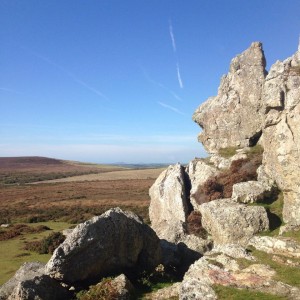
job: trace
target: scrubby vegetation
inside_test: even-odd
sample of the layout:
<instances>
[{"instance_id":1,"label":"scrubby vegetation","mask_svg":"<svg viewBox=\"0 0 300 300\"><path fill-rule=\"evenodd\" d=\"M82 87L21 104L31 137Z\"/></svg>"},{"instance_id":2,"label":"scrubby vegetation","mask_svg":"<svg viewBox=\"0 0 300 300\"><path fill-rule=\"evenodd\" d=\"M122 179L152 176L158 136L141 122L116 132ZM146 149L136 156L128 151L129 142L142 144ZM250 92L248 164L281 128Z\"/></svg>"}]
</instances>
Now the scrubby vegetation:
<instances>
[{"instance_id":1,"label":"scrubby vegetation","mask_svg":"<svg viewBox=\"0 0 300 300\"><path fill-rule=\"evenodd\" d=\"M0 241L8 240L14 238L23 234L33 233L37 233L42 232L46 230L50 230L47 226L41 225L35 227L31 227L27 225L23 224L16 224L6 229L1 229L0 234Z\"/></svg>"},{"instance_id":2,"label":"scrubby vegetation","mask_svg":"<svg viewBox=\"0 0 300 300\"><path fill-rule=\"evenodd\" d=\"M196 211L192 211L189 215L187 219L187 230L188 234L193 234L201 238L207 238L207 232L203 227L201 221L201 213Z\"/></svg>"},{"instance_id":3,"label":"scrubby vegetation","mask_svg":"<svg viewBox=\"0 0 300 300\"><path fill-rule=\"evenodd\" d=\"M49 180L64 178L75 176L92 174L96 174L98 172L90 170L88 171L77 171L61 173L55 173L57 172L49 173L34 173L28 174L27 172L21 173L12 173L0 174L0 184L8 185L9 184L23 184L42 181Z\"/></svg>"},{"instance_id":4,"label":"scrubby vegetation","mask_svg":"<svg viewBox=\"0 0 300 300\"><path fill-rule=\"evenodd\" d=\"M89 287L91 288L87 291L82 291L78 293L76 299L81 300L113 300L118 299L118 292L114 285L112 283L113 278L106 278L96 285Z\"/></svg>"},{"instance_id":5,"label":"scrubby vegetation","mask_svg":"<svg viewBox=\"0 0 300 300\"><path fill-rule=\"evenodd\" d=\"M223 157L225 158L229 158L236 154L236 152L237 148L235 147L228 147L226 148L222 148L220 149L218 154Z\"/></svg>"},{"instance_id":6,"label":"scrubby vegetation","mask_svg":"<svg viewBox=\"0 0 300 300\"><path fill-rule=\"evenodd\" d=\"M43 254L52 254L57 247L65 240L65 236L62 233L58 232L53 232L47 237L46 237L39 241L35 241L27 242L25 243L24 250L38 252L36 253Z\"/></svg>"},{"instance_id":7,"label":"scrubby vegetation","mask_svg":"<svg viewBox=\"0 0 300 300\"><path fill-rule=\"evenodd\" d=\"M233 161L229 169L223 171L216 176L211 177L201 186L197 190L194 195L196 201L200 204L214 200L224 198L230 198L232 194L232 189L233 185L240 182L244 182L257 179L257 175L256 170L261 165L262 159L262 154L257 152L259 150L252 150L248 155L247 159L241 159Z\"/></svg>"}]
</instances>

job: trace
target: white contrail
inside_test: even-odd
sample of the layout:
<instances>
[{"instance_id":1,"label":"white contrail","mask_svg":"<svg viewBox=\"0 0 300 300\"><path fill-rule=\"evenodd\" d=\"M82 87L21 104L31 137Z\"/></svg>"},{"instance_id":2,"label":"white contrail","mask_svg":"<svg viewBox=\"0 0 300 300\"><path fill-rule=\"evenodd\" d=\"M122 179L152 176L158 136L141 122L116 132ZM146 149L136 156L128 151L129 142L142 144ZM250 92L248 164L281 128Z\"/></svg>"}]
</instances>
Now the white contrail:
<instances>
[{"instance_id":1,"label":"white contrail","mask_svg":"<svg viewBox=\"0 0 300 300\"><path fill-rule=\"evenodd\" d=\"M173 111L179 114L184 115L186 115L178 109L172 106L166 104L162 102L158 102L160 101L156 102L163 107Z\"/></svg>"},{"instance_id":2,"label":"white contrail","mask_svg":"<svg viewBox=\"0 0 300 300\"><path fill-rule=\"evenodd\" d=\"M177 70L177 75L180 88L183 89L184 85L183 87L183 84L180 72L179 64L178 63L176 64Z\"/></svg>"},{"instance_id":3,"label":"white contrail","mask_svg":"<svg viewBox=\"0 0 300 300\"><path fill-rule=\"evenodd\" d=\"M38 58L54 66L60 70L79 84L97 95L102 98L109 100L109 98L101 92L80 79L74 74L70 71L58 64L46 57L23 46L20 48L22 48L29 52Z\"/></svg>"},{"instance_id":4,"label":"white contrail","mask_svg":"<svg viewBox=\"0 0 300 300\"><path fill-rule=\"evenodd\" d=\"M169 20L169 32L171 39L173 51L176 59L176 62L177 76L180 88L183 89L184 86L183 85L182 79L181 77L179 65L177 55L177 50L176 46L175 37L173 32L173 28L171 20Z\"/></svg>"},{"instance_id":5,"label":"white contrail","mask_svg":"<svg viewBox=\"0 0 300 300\"><path fill-rule=\"evenodd\" d=\"M143 66L139 66L142 71L144 76L145 76L146 80L155 85L156 85L162 89L165 90L169 93L176 99L180 101L183 101L183 99L172 90L163 84L152 79L148 74Z\"/></svg>"},{"instance_id":6,"label":"white contrail","mask_svg":"<svg viewBox=\"0 0 300 300\"><path fill-rule=\"evenodd\" d=\"M0 91L8 92L9 93L20 94L20 93L14 90L2 87L0 87Z\"/></svg>"},{"instance_id":7,"label":"white contrail","mask_svg":"<svg viewBox=\"0 0 300 300\"><path fill-rule=\"evenodd\" d=\"M169 20L169 31L172 43L172 45L174 53L176 53L176 44L174 35L173 30L173 28L171 20Z\"/></svg>"}]
</instances>

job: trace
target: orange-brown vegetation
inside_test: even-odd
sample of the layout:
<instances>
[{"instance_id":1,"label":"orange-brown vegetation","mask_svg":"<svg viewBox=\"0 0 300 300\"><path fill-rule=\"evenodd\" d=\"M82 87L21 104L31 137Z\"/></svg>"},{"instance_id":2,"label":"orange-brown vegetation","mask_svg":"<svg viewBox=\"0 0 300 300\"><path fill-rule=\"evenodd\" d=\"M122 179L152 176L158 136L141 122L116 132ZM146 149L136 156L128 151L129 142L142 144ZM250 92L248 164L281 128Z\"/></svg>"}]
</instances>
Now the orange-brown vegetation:
<instances>
[{"instance_id":1,"label":"orange-brown vegetation","mask_svg":"<svg viewBox=\"0 0 300 300\"><path fill-rule=\"evenodd\" d=\"M229 169L223 171L217 175L209 178L203 185L198 188L194 195L196 201L200 204L214 200L224 198L230 198L232 194L232 189L233 185L240 182L244 182L257 179L257 175L256 171L262 160L262 154L252 155L245 159L241 159L233 161Z\"/></svg>"},{"instance_id":2,"label":"orange-brown vegetation","mask_svg":"<svg viewBox=\"0 0 300 300\"><path fill-rule=\"evenodd\" d=\"M67 161L43 157L0 157L0 184L20 184L39 181L55 179L86 174L96 174L105 172L109 172L113 170L123 170L124 168L106 165L88 164L70 161Z\"/></svg>"},{"instance_id":3,"label":"orange-brown vegetation","mask_svg":"<svg viewBox=\"0 0 300 300\"><path fill-rule=\"evenodd\" d=\"M154 170L153 175L151 172L137 178L134 169L131 173L124 168L106 165L99 165L85 164L40 157L22 157L20 158L0 158L0 223L22 222L27 223L32 223L51 220L58 220L73 223L83 222L93 216L101 214L110 208L118 206L124 209L132 210L143 217L145 221L148 221L148 212L149 198L148 191L161 170ZM27 184L23 182L29 182L36 181L36 176L40 176L40 180L45 179L51 179L52 174L57 174L58 178L70 176L70 172L74 175L94 173L110 174L105 177L99 177L100 180L94 180L84 181L85 177L77 177L81 181L49 183L41 183L37 185ZM114 175L118 171L127 172L119 179L115 180ZM11 180L11 184L4 184L3 178ZM17 179L14 184L13 178Z\"/></svg>"},{"instance_id":4,"label":"orange-brown vegetation","mask_svg":"<svg viewBox=\"0 0 300 300\"><path fill-rule=\"evenodd\" d=\"M48 227L41 225L35 227L31 227L25 224L16 224L7 229L1 230L0 233L0 241L7 240L23 234L32 233L36 233L44 231L49 229Z\"/></svg>"}]
</instances>

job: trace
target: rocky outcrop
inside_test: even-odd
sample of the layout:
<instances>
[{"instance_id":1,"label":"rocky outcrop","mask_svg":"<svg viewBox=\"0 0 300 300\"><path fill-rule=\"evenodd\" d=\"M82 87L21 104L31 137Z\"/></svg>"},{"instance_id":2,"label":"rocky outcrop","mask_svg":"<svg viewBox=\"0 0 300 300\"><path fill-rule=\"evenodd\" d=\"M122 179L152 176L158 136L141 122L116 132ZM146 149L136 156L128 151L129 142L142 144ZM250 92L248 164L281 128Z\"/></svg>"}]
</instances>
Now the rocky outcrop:
<instances>
[{"instance_id":1,"label":"rocky outcrop","mask_svg":"<svg viewBox=\"0 0 300 300\"><path fill-rule=\"evenodd\" d=\"M235 260L227 256L221 255L214 258L209 258L203 257L193 264L185 275L180 290L179 299L204 299L202 300L219 299L213 289L213 285L220 285L257 291L280 296L286 299L296 300L300 298L299 289L297 288L273 279L272 277L277 273L268 266L261 264L253 264L246 268L242 269Z\"/></svg>"},{"instance_id":2,"label":"rocky outcrop","mask_svg":"<svg viewBox=\"0 0 300 300\"><path fill-rule=\"evenodd\" d=\"M45 265L41 263L34 262L32 263L25 263L8 282L3 285L0 290L0 300L31 300L33 299L38 300L65 300L70 298L68 291L61 286L58 282L46 275L44 269Z\"/></svg>"},{"instance_id":3,"label":"rocky outcrop","mask_svg":"<svg viewBox=\"0 0 300 300\"><path fill-rule=\"evenodd\" d=\"M249 244L250 245L261 251L263 251L270 254L274 254L281 255L289 257L300 258L300 245L291 239L285 238L277 238L266 236L255 236L250 239Z\"/></svg>"},{"instance_id":4,"label":"rocky outcrop","mask_svg":"<svg viewBox=\"0 0 300 300\"><path fill-rule=\"evenodd\" d=\"M255 42L245 51L236 57L231 61L229 73L223 77L216 97L211 97L196 110L193 116L193 120L200 125L203 130L199 135L199 139L209 153L216 153L222 148L235 147L240 148L255 145L260 136L262 127L264 110L263 103L261 99L263 86L266 73L265 67L266 63L261 43Z\"/></svg>"},{"instance_id":5,"label":"rocky outcrop","mask_svg":"<svg viewBox=\"0 0 300 300\"><path fill-rule=\"evenodd\" d=\"M300 187L299 183L300 171L300 154L299 150L300 146L300 48L296 53L296 54L282 62L278 61L271 67L270 72L265 81L263 98L265 105L265 117L263 133L263 141L264 147L263 164L266 174L275 181L284 194L283 218L285 222L296 224L300 224Z\"/></svg>"},{"instance_id":6,"label":"rocky outcrop","mask_svg":"<svg viewBox=\"0 0 300 300\"><path fill-rule=\"evenodd\" d=\"M253 235L259 232L264 231L269 229L269 222L266 210L262 207L256 206L249 206L237 203L229 199L223 199L219 200L215 200L208 203L205 203L200 206L200 210L202 217L202 225L212 236L212 238L216 244L237 244L245 246Z\"/></svg>"},{"instance_id":7,"label":"rocky outcrop","mask_svg":"<svg viewBox=\"0 0 300 300\"><path fill-rule=\"evenodd\" d=\"M161 262L161 250L158 239L154 231L141 220L138 216L131 212L124 212L119 208L115 208L110 210L98 217L95 217L90 220L78 225L60 246L55 251L46 266L46 273L59 280L70 283L109 275L117 272L121 274L124 270L133 269L138 269L147 270L155 268Z\"/></svg>"},{"instance_id":8,"label":"rocky outcrop","mask_svg":"<svg viewBox=\"0 0 300 300\"><path fill-rule=\"evenodd\" d=\"M186 185L186 174L183 166L177 164L169 166L165 171L163 171L160 175L150 189L149 193L151 198L151 201L149 209L149 215L151 223L151 226L161 239L165 239L171 242L177 242L185 232L184 228L189 209L187 194L189 189Z\"/></svg>"}]
</instances>

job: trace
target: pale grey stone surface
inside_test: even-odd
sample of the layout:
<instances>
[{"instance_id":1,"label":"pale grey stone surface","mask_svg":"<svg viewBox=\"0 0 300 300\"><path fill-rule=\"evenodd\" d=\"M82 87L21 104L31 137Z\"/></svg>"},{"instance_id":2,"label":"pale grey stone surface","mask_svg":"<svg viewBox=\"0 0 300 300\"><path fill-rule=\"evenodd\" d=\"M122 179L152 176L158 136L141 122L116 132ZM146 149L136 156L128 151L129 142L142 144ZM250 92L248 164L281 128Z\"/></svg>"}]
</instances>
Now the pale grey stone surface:
<instances>
[{"instance_id":1,"label":"pale grey stone surface","mask_svg":"<svg viewBox=\"0 0 300 300\"><path fill-rule=\"evenodd\" d=\"M242 148L248 146L256 142L259 137L262 127L264 111L263 103L261 98L264 81L266 75L265 64L265 59L261 43L255 42L245 51L236 57L231 61L229 73L223 77L216 97L211 97L196 110L193 116L193 120L200 125L203 130L199 135L199 139L209 153L216 153L222 148L233 147Z\"/></svg>"},{"instance_id":2,"label":"pale grey stone surface","mask_svg":"<svg viewBox=\"0 0 300 300\"><path fill-rule=\"evenodd\" d=\"M268 197L270 197L272 191L271 187L257 181L246 181L248 182L244 182L238 183L233 185L232 197L231 197L234 201L247 204L248 203L255 203L261 201L262 201Z\"/></svg>"},{"instance_id":3,"label":"pale grey stone surface","mask_svg":"<svg viewBox=\"0 0 300 300\"><path fill-rule=\"evenodd\" d=\"M141 267L146 270L155 268L161 262L161 249L159 244L159 240L155 233L148 225L144 224L138 216L131 212L124 212L119 208L111 209L100 216L78 225L66 239L54 252L46 267L46 273L55 278L69 283L101 276L104 276L113 272L122 272L124 269L131 268Z\"/></svg>"},{"instance_id":4,"label":"pale grey stone surface","mask_svg":"<svg viewBox=\"0 0 300 300\"><path fill-rule=\"evenodd\" d=\"M149 190L151 200L149 210L149 215L151 223L151 226L161 239L165 239L171 242L175 242L179 240L181 236L185 233L184 227L188 212L188 204L185 178L186 174L183 166L178 164L169 166L165 171L163 171Z\"/></svg>"},{"instance_id":5,"label":"pale grey stone surface","mask_svg":"<svg viewBox=\"0 0 300 300\"><path fill-rule=\"evenodd\" d=\"M263 164L265 173L272 179L273 179L284 194L283 220L287 223L300 224L300 186L299 182L300 174L300 75L300 51L298 50L293 56L287 59L282 62L278 61L271 67L270 72L265 81L263 97L266 112L265 117L263 133L263 143L264 147Z\"/></svg>"},{"instance_id":6,"label":"pale grey stone surface","mask_svg":"<svg viewBox=\"0 0 300 300\"><path fill-rule=\"evenodd\" d=\"M32 262L30 263L26 263L22 265L13 277L0 288L0 299L3 300L64 300L71 298L67 291L55 280L46 275L45 276L44 264L36 262Z\"/></svg>"},{"instance_id":7,"label":"pale grey stone surface","mask_svg":"<svg viewBox=\"0 0 300 300\"><path fill-rule=\"evenodd\" d=\"M197 212L199 205L195 198L195 194L200 186L204 184L208 179L208 178L212 176L216 176L219 172L217 168L213 166L209 165L202 160L199 160L195 159L190 162L187 168L187 172L189 176L191 184L190 197L190 201L195 211L196 210Z\"/></svg>"},{"instance_id":8,"label":"pale grey stone surface","mask_svg":"<svg viewBox=\"0 0 300 300\"><path fill-rule=\"evenodd\" d=\"M211 234L215 244L233 244L246 245L251 237L255 234L269 229L269 222L266 210L260 206L248 206L243 204L239 204L229 199L220 199L205 203L200 206L200 210L202 217L202 226Z\"/></svg>"}]
</instances>

